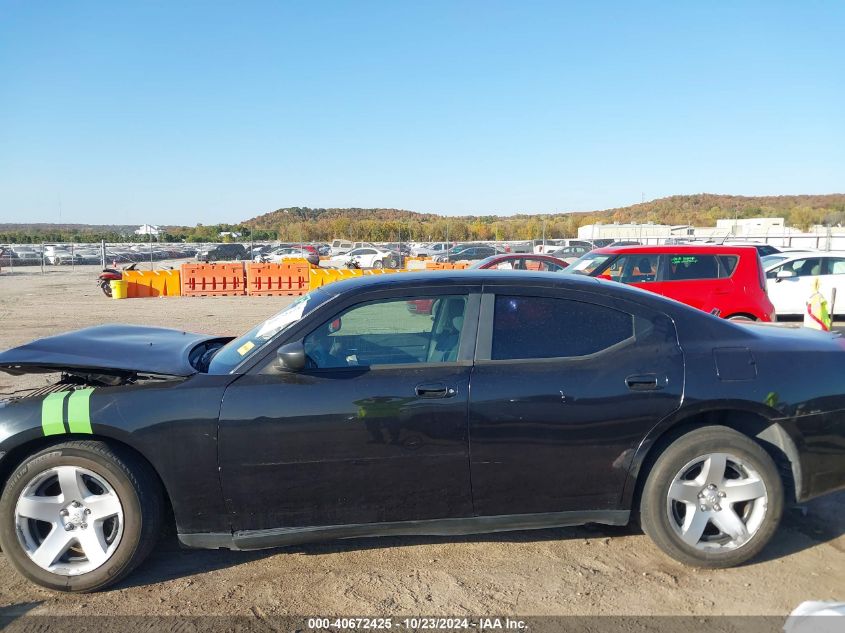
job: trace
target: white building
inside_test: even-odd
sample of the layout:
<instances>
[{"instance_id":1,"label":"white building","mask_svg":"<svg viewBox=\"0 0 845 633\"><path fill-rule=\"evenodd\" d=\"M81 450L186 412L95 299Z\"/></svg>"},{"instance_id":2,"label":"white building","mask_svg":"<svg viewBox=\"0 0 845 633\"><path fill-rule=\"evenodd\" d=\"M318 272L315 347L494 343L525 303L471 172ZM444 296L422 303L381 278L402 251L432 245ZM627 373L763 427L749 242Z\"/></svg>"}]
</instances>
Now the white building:
<instances>
[{"instance_id":1,"label":"white building","mask_svg":"<svg viewBox=\"0 0 845 633\"><path fill-rule=\"evenodd\" d=\"M781 235L787 233L784 218L764 218L730 219L717 219L716 228L721 231L726 231L735 236L750 236Z\"/></svg>"},{"instance_id":2,"label":"white building","mask_svg":"<svg viewBox=\"0 0 845 633\"><path fill-rule=\"evenodd\" d=\"M641 224L628 224L612 223L610 224L592 224L579 227L578 232L578 238L583 240L600 239L631 240L639 240L649 237L687 237L689 227L685 225L665 225L649 223Z\"/></svg>"},{"instance_id":3,"label":"white building","mask_svg":"<svg viewBox=\"0 0 845 633\"><path fill-rule=\"evenodd\" d=\"M147 235L158 236L161 232L159 226L153 225L143 224L133 232L137 235Z\"/></svg>"}]
</instances>

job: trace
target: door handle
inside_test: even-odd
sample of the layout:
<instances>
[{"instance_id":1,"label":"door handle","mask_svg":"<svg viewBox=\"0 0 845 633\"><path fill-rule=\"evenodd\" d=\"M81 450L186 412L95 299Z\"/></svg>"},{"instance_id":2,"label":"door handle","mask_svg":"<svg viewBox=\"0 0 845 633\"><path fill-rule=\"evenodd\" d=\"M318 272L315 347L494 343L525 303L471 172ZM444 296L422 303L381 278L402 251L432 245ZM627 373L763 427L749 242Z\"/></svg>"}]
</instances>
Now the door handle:
<instances>
[{"instance_id":1,"label":"door handle","mask_svg":"<svg viewBox=\"0 0 845 633\"><path fill-rule=\"evenodd\" d=\"M625 379L625 383L630 390L635 391L640 391L655 390L660 388L658 384L658 377L654 374L641 374L639 375L633 375L629 376Z\"/></svg>"},{"instance_id":2,"label":"door handle","mask_svg":"<svg viewBox=\"0 0 845 633\"><path fill-rule=\"evenodd\" d=\"M456 389L452 387L448 387L442 383L425 383L415 386L415 393L418 397L425 398L444 398L454 396L456 393Z\"/></svg>"}]
</instances>

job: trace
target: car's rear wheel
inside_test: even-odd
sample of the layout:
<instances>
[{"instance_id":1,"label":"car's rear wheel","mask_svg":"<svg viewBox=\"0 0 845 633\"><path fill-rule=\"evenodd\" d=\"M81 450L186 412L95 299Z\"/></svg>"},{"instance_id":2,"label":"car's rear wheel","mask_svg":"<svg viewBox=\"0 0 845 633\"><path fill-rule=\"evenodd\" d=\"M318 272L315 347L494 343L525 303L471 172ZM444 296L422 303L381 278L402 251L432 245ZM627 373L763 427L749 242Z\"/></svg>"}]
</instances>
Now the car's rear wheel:
<instances>
[{"instance_id":1,"label":"car's rear wheel","mask_svg":"<svg viewBox=\"0 0 845 633\"><path fill-rule=\"evenodd\" d=\"M106 443L94 441L75 441L52 446L26 459L10 477L0 498L0 544L14 566L25 576L34 582L50 589L65 591L91 591L101 589L122 579L148 555L160 534L162 515L162 497L159 482L147 464L130 454L110 448Z\"/></svg>"},{"instance_id":2,"label":"car's rear wheel","mask_svg":"<svg viewBox=\"0 0 845 633\"><path fill-rule=\"evenodd\" d=\"M378 269L383 269L384 267L384 262L381 260L376 260L373 264L373 268Z\"/></svg>"},{"instance_id":3,"label":"car's rear wheel","mask_svg":"<svg viewBox=\"0 0 845 633\"><path fill-rule=\"evenodd\" d=\"M783 485L774 463L765 450L748 437L726 427L706 427L691 431L672 442L655 462L643 489L640 508L640 521L643 529L662 550L670 556L688 565L714 568L738 565L756 556L771 539L779 523L783 507Z\"/></svg>"}]
</instances>

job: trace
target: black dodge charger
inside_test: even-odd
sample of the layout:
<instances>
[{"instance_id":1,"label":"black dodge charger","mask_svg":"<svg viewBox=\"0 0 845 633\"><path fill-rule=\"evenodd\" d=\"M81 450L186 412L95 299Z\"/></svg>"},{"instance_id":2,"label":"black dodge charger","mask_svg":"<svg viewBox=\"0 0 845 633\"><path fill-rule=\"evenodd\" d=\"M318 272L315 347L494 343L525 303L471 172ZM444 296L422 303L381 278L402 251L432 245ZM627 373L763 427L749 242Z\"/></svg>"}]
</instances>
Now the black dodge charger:
<instances>
[{"instance_id":1,"label":"black dodge charger","mask_svg":"<svg viewBox=\"0 0 845 633\"><path fill-rule=\"evenodd\" d=\"M189 547L247 549L276 547L320 539L403 534L449 535L597 523L620 525L636 520L666 554L691 566L720 567L739 564L758 554L775 533L784 505L845 487L845 345L837 335L728 322L650 293L596 279L541 273L470 271L381 276L335 283L312 292L237 339L217 338L158 328L103 326L43 339L0 354L0 371L62 373L59 382L0 402L0 546L22 575L48 588L75 591L98 590L124 577L150 553L166 520L172 516L180 541ZM431 314L407 310L408 302L431 302Z\"/></svg>"}]
</instances>

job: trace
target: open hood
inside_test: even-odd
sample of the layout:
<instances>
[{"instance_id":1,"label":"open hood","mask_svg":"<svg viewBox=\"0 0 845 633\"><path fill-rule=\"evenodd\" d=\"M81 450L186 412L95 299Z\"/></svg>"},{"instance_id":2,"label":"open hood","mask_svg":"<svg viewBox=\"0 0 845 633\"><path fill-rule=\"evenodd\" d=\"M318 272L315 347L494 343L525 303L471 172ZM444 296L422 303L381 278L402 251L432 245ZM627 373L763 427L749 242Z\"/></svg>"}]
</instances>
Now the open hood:
<instances>
[{"instance_id":1,"label":"open hood","mask_svg":"<svg viewBox=\"0 0 845 633\"><path fill-rule=\"evenodd\" d=\"M189 359L190 351L198 345L218 339L210 336L188 333L165 328L123 325L104 325L84 329L41 339L0 353L0 371L13 374L61 372L74 373L87 373L120 376L131 374L152 374L184 377L197 373L197 369L192 366Z\"/></svg>"}]
</instances>

